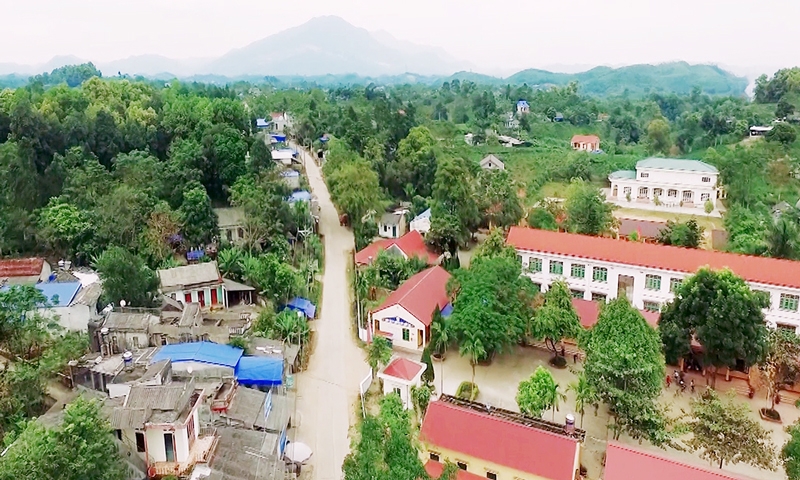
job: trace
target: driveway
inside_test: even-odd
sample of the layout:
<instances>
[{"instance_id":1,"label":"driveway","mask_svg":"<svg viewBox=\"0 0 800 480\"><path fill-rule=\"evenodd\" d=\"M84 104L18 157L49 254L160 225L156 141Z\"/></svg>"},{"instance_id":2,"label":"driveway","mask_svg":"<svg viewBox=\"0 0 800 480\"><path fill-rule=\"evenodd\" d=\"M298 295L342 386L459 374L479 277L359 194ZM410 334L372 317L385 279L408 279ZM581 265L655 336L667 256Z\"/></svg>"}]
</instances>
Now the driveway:
<instances>
[{"instance_id":1,"label":"driveway","mask_svg":"<svg viewBox=\"0 0 800 480\"><path fill-rule=\"evenodd\" d=\"M351 317L351 303L347 268L354 246L353 234L339 225L338 216L318 167L310 155L301 151L312 191L319 198L320 212L320 233L324 236L325 252L325 262L320 317L312 322L312 329L315 333L315 346L307 370L296 375L297 387L296 440L307 444L314 450L309 465L316 480L338 480L342 478L341 466L350 449L348 434L350 426L355 424L359 382L369 373L364 354L356 344Z\"/></svg>"}]
</instances>

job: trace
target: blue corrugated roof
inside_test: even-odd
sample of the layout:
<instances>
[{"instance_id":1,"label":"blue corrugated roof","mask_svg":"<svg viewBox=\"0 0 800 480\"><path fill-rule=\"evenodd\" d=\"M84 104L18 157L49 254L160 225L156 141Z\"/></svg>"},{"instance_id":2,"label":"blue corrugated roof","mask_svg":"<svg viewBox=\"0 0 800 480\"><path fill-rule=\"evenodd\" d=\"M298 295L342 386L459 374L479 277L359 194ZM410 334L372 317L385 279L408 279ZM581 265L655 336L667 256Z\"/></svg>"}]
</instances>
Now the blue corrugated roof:
<instances>
[{"instance_id":1,"label":"blue corrugated roof","mask_svg":"<svg viewBox=\"0 0 800 480\"><path fill-rule=\"evenodd\" d=\"M309 318L314 318L316 313L316 307L310 300L300 297L294 297L286 306L286 308L296 311L301 311Z\"/></svg>"},{"instance_id":2,"label":"blue corrugated roof","mask_svg":"<svg viewBox=\"0 0 800 480\"><path fill-rule=\"evenodd\" d=\"M205 342L186 343L167 345L163 346L151 359L151 364L162 360L168 359L174 362L189 361L193 361L235 368L243 354L243 350L235 347L204 341Z\"/></svg>"},{"instance_id":3,"label":"blue corrugated roof","mask_svg":"<svg viewBox=\"0 0 800 480\"><path fill-rule=\"evenodd\" d=\"M414 220L428 218L432 217L431 216L431 209L429 208L415 217Z\"/></svg>"},{"instance_id":4,"label":"blue corrugated roof","mask_svg":"<svg viewBox=\"0 0 800 480\"><path fill-rule=\"evenodd\" d=\"M453 310L453 307L451 303L448 303L441 311L442 318L443 317L448 317L452 314Z\"/></svg>"},{"instance_id":5,"label":"blue corrugated roof","mask_svg":"<svg viewBox=\"0 0 800 480\"><path fill-rule=\"evenodd\" d=\"M292 193L288 200L290 204L300 201L307 202L311 200L311 193L307 191L302 190Z\"/></svg>"},{"instance_id":6,"label":"blue corrugated roof","mask_svg":"<svg viewBox=\"0 0 800 480\"><path fill-rule=\"evenodd\" d=\"M56 307L65 307L70 305L81 287L81 282L72 282L54 283L41 283L34 285L47 299L51 306ZM9 286L5 286L1 290L8 290Z\"/></svg>"},{"instance_id":7,"label":"blue corrugated roof","mask_svg":"<svg viewBox=\"0 0 800 480\"><path fill-rule=\"evenodd\" d=\"M235 375L238 382L244 385L263 386L276 386L281 385L283 372L283 359L271 357L244 356L239 359L235 372Z\"/></svg>"}]
</instances>

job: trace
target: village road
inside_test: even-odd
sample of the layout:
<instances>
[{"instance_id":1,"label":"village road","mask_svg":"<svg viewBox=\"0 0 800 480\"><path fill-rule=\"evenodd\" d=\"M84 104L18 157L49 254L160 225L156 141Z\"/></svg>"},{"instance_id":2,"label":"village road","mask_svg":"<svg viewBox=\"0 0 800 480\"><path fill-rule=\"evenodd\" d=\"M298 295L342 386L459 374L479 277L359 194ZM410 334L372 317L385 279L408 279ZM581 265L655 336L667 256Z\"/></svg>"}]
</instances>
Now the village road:
<instances>
[{"instance_id":1,"label":"village road","mask_svg":"<svg viewBox=\"0 0 800 480\"><path fill-rule=\"evenodd\" d=\"M321 313L312 323L312 328L315 332L315 347L307 369L297 375L297 419L299 423L295 440L309 445L314 453L309 462L313 469L313 477L318 480L340 480L342 476L341 465L350 448L348 436L350 426L355 424L358 400L359 383L369 372L363 351L357 346L351 314L351 299L347 270L354 246L353 234L339 224L337 211L333 205L326 185L322 178L320 169L309 154L301 150L312 192L319 198L320 212L320 233L324 236L325 252Z\"/></svg>"}]
</instances>

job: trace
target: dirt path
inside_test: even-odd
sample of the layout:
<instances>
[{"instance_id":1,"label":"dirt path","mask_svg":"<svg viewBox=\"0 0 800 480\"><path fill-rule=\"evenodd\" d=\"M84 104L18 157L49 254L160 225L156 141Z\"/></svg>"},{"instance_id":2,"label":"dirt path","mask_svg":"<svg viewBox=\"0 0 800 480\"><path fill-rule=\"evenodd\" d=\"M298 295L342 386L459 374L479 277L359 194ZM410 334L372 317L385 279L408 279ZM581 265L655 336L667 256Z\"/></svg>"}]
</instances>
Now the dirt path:
<instances>
[{"instance_id":1,"label":"dirt path","mask_svg":"<svg viewBox=\"0 0 800 480\"><path fill-rule=\"evenodd\" d=\"M325 263L320 317L312 323L312 328L315 332L316 344L307 370L297 375L297 408L299 424L295 440L308 444L314 452L309 463L317 480L338 480L342 478L341 465L349 450L348 430L355 423L359 381L369 372L362 350L356 345L351 318L351 302L347 271L347 266L354 244L352 233L339 225L337 212L331 201L320 171L310 155L302 152L311 189L318 198L320 207L320 232L324 236L325 250Z\"/></svg>"}]
</instances>

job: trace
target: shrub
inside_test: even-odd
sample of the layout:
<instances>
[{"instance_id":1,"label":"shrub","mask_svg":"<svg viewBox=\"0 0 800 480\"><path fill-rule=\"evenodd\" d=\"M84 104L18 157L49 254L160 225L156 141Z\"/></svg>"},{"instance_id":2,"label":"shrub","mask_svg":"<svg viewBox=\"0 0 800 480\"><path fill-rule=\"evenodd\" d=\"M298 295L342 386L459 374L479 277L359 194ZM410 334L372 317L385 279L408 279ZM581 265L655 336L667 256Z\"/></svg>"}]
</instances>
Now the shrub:
<instances>
[{"instance_id":1,"label":"shrub","mask_svg":"<svg viewBox=\"0 0 800 480\"><path fill-rule=\"evenodd\" d=\"M712 200L706 200L705 204L704 205L704 209L705 213L710 214L714 209L714 204L710 201Z\"/></svg>"},{"instance_id":2,"label":"shrub","mask_svg":"<svg viewBox=\"0 0 800 480\"><path fill-rule=\"evenodd\" d=\"M477 397L479 393L478 385L467 381L463 381L459 386L457 390L456 396L465 400L474 401Z\"/></svg>"}]
</instances>

